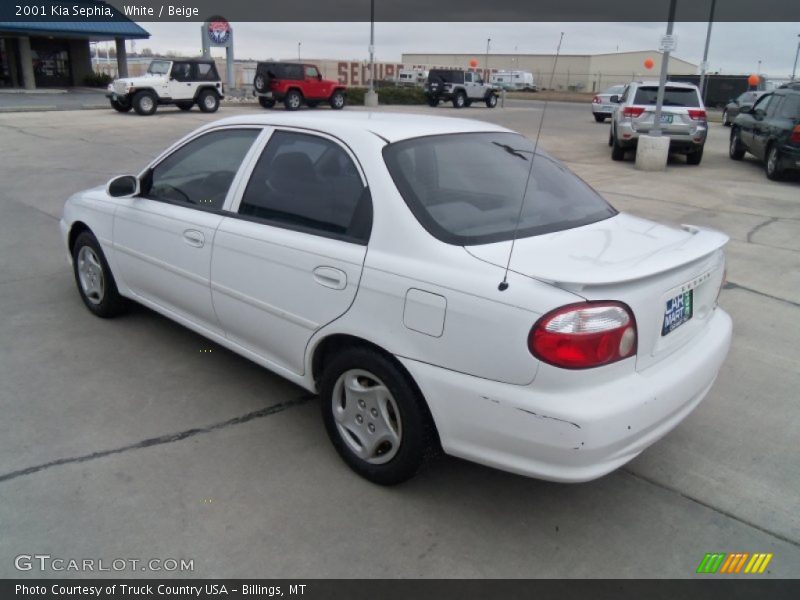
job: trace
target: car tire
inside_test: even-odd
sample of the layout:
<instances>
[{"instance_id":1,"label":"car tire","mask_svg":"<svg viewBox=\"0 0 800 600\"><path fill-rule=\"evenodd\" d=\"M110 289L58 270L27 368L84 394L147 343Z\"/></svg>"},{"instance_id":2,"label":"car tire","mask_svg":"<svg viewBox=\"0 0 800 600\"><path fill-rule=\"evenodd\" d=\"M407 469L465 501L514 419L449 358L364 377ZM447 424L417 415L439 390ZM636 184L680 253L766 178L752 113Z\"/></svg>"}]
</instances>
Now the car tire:
<instances>
[{"instance_id":1,"label":"car tire","mask_svg":"<svg viewBox=\"0 0 800 600\"><path fill-rule=\"evenodd\" d=\"M767 178L774 181L782 179L784 172L781 160L781 154L777 144L773 143L767 148L765 164L765 171Z\"/></svg>"},{"instance_id":2,"label":"car tire","mask_svg":"<svg viewBox=\"0 0 800 600\"><path fill-rule=\"evenodd\" d=\"M498 100L496 94L490 94L485 98L485 103L487 108L495 108L497 104Z\"/></svg>"},{"instance_id":3,"label":"car tire","mask_svg":"<svg viewBox=\"0 0 800 600\"><path fill-rule=\"evenodd\" d=\"M453 97L452 102L453 108L460 109L466 106L467 99L465 94L462 92L457 92Z\"/></svg>"},{"instance_id":4,"label":"car tire","mask_svg":"<svg viewBox=\"0 0 800 600\"><path fill-rule=\"evenodd\" d=\"M597 114L595 114L593 115L596 122L601 123L605 121L605 116Z\"/></svg>"},{"instance_id":5,"label":"car tire","mask_svg":"<svg viewBox=\"0 0 800 600\"><path fill-rule=\"evenodd\" d=\"M439 99L437 98L429 97L428 100L428 105L431 107L437 107L439 103Z\"/></svg>"},{"instance_id":6,"label":"car tire","mask_svg":"<svg viewBox=\"0 0 800 600\"><path fill-rule=\"evenodd\" d=\"M191 110L194 104L194 102L190 101L176 101L175 103L176 107L182 111L186 112Z\"/></svg>"},{"instance_id":7,"label":"car tire","mask_svg":"<svg viewBox=\"0 0 800 600\"><path fill-rule=\"evenodd\" d=\"M613 145L613 136L611 128L610 128L609 132L608 145L610 147L614 146Z\"/></svg>"},{"instance_id":8,"label":"car tire","mask_svg":"<svg viewBox=\"0 0 800 600\"><path fill-rule=\"evenodd\" d=\"M130 102L122 102L118 100L110 100L111 107L118 112L125 113L129 112L133 108Z\"/></svg>"},{"instance_id":9,"label":"car tire","mask_svg":"<svg viewBox=\"0 0 800 600\"><path fill-rule=\"evenodd\" d=\"M371 482L382 485L396 485L412 477L427 458L436 453L438 441L434 424L427 406L413 379L390 357L367 347L351 347L337 353L324 365L320 382L320 392L322 416L328 434L337 452L351 469Z\"/></svg>"},{"instance_id":10,"label":"car tire","mask_svg":"<svg viewBox=\"0 0 800 600\"><path fill-rule=\"evenodd\" d=\"M722 125L725 126L730 126L731 124L728 119L728 113L727 109L724 109L722 115Z\"/></svg>"},{"instance_id":11,"label":"car tire","mask_svg":"<svg viewBox=\"0 0 800 600\"><path fill-rule=\"evenodd\" d=\"M331 96L329 102L332 109L336 110L340 110L345 107L346 102L346 98L344 92L340 90L336 90Z\"/></svg>"},{"instance_id":12,"label":"car tire","mask_svg":"<svg viewBox=\"0 0 800 600\"><path fill-rule=\"evenodd\" d=\"M293 111L297 110L302 106L303 100L301 94L296 90L289 90L286 94L284 98L284 106L287 111Z\"/></svg>"},{"instance_id":13,"label":"car tire","mask_svg":"<svg viewBox=\"0 0 800 600\"><path fill-rule=\"evenodd\" d=\"M200 92L198 99L198 105L203 113L213 113L217 111L220 104L219 97L215 91L207 89Z\"/></svg>"},{"instance_id":14,"label":"car tire","mask_svg":"<svg viewBox=\"0 0 800 600\"><path fill-rule=\"evenodd\" d=\"M122 313L127 307L127 302L118 292L115 281L99 243L93 234L88 229L78 235L72 248L73 268L75 279L79 294L87 309L98 317L109 318Z\"/></svg>"},{"instance_id":15,"label":"car tire","mask_svg":"<svg viewBox=\"0 0 800 600\"><path fill-rule=\"evenodd\" d=\"M745 149L741 141L739 129L733 128L730 135L729 152L730 158L734 160L742 160L745 154Z\"/></svg>"},{"instance_id":16,"label":"car tire","mask_svg":"<svg viewBox=\"0 0 800 600\"><path fill-rule=\"evenodd\" d=\"M265 76L264 74L257 74L253 82L254 89L258 92L264 93L268 89L269 85L269 75Z\"/></svg>"},{"instance_id":17,"label":"car tire","mask_svg":"<svg viewBox=\"0 0 800 600\"><path fill-rule=\"evenodd\" d=\"M258 96L258 101L261 106L266 109L271 109L275 106L276 102L274 99L262 96Z\"/></svg>"},{"instance_id":18,"label":"car tire","mask_svg":"<svg viewBox=\"0 0 800 600\"><path fill-rule=\"evenodd\" d=\"M154 114L157 109L157 98L154 93L146 90L143 90L136 93L133 98L132 103L134 109L137 114L141 116L149 116Z\"/></svg>"},{"instance_id":19,"label":"car tire","mask_svg":"<svg viewBox=\"0 0 800 600\"><path fill-rule=\"evenodd\" d=\"M617 161L624 161L626 152L625 148L620 145L617 140L615 135L612 136L611 145L612 149L611 156L612 160Z\"/></svg>"},{"instance_id":20,"label":"car tire","mask_svg":"<svg viewBox=\"0 0 800 600\"><path fill-rule=\"evenodd\" d=\"M699 149L692 152L686 154L686 161L688 165L698 165L701 163L703 155L703 147L700 147Z\"/></svg>"}]
</instances>

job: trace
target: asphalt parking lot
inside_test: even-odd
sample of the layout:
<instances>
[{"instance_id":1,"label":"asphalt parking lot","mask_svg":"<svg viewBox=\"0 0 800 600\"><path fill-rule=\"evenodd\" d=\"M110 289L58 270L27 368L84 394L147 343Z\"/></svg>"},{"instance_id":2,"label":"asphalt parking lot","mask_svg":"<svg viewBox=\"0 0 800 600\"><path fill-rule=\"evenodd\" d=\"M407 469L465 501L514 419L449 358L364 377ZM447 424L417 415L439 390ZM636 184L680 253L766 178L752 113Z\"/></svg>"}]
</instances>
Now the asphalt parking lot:
<instances>
[{"instance_id":1,"label":"asphalt parking lot","mask_svg":"<svg viewBox=\"0 0 800 600\"><path fill-rule=\"evenodd\" d=\"M588 106L552 102L548 107L540 144L603 193L618 209L662 221L710 226L728 233L728 284L719 301L734 319L734 345L715 386L700 407L670 435L622 469L592 483L565 485L527 479L445 457L400 488L379 488L357 477L338 459L325 434L315 397L143 307L113 321L93 318L79 300L57 230L63 202L73 192L103 183L115 174L139 171L159 150L202 123L259 107L224 107L215 116L166 108L150 119L106 110L0 114L0 408L0 577L57 576L62 573L15 570L14 556L37 553L66 558L192 558L194 572L156 574L218 577L692 577L705 552L774 552L766 577L796 577L800 572L800 394L800 179L772 183L752 157L739 164L727 158L727 129L713 123L702 165L694 167L675 157L665 173L643 173L610 159L607 124L595 124ZM544 108L540 102L508 101L504 109L395 108L492 120L534 137ZM135 577L154 574L126 571L111 575Z\"/></svg>"}]
</instances>

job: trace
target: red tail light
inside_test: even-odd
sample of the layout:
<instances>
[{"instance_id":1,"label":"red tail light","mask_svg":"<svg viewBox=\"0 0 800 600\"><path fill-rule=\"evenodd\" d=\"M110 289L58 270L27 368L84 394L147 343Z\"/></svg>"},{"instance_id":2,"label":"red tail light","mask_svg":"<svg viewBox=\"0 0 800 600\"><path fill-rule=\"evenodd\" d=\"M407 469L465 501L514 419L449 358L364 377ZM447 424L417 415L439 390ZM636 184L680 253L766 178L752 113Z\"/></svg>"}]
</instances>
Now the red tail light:
<instances>
[{"instance_id":1,"label":"red tail light","mask_svg":"<svg viewBox=\"0 0 800 600\"><path fill-rule=\"evenodd\" d=\"M635 355L637 347L637 332L634 316L627 306L619 302L603 301L567 305L544 315L535 324L528 335L528 346L531 353L540 360L559 367L571 369L585 369L609 364Z\"/></svg>"},{"instance_id":2,"label":"red tail light","mask_svg":"<svg viewBox=\"0 0 800 600\"><path fill-rule=\"evenodd\" d=\"M705 110L701 109L689 109L688 112L689 117L693 120L707 120L707 114Z\"/></svg>"},{"instance_id":3,"label":"red tail light","mask_svg":"<svg viewBox=\"0 0 800 600\"><path fill-rule=\"evenodd\" d=\"M798 126L795 126L790 136L790 141L794 143L800 143L800 125L796 125Z\"/></svg>"},{"instance_id":4,"label":"red tail light","mask_svg":"<svg viewBox=\"0 0 800 600\"><path fill-rule=\"evenodd\" d=\"M600 100L599 96L594 96L592 103L598 104L601 103L601 98Z\"/></svg>"},{"instance_id":5,"label":"red tail light","mask_svg":"<svg viewBox=\"0 0 800 600\"><path fill-rule=\"evenodd\" d=\"M623 108L622 113L623 117L630 117L635 118L640 116L644 111L643 107L628 106Z\"/></svg>"}]
</instances>

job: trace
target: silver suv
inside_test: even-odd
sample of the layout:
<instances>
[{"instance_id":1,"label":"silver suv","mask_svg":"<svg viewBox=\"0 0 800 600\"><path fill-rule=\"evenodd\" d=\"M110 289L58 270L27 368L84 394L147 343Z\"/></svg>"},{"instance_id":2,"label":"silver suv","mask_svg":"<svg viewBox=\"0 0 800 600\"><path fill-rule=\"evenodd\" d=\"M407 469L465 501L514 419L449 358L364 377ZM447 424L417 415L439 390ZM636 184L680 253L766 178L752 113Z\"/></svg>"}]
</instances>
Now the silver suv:
<instances>
[{"instance_id":1,"label":"silver suv","mask_svg":"<svg viewBox=\"0 0 800 600\"><path fill-rule=\"evenodd\" d=\"M707 116L698 88L693 84L674 82L666 82L665 92L661 117L661 129L664 135L670 137L670 152L686 154L687 164L698 165L701 161L708 129ZM612 149L612 160L624 161L626 150L636 148L639 134L648 134L654 127L656 102L658 91L658 82L648 81L638 81L627 84L621 96L611 96L610 101L617 105L612 118L608 144Z\"/></svg>"}]
</instances>

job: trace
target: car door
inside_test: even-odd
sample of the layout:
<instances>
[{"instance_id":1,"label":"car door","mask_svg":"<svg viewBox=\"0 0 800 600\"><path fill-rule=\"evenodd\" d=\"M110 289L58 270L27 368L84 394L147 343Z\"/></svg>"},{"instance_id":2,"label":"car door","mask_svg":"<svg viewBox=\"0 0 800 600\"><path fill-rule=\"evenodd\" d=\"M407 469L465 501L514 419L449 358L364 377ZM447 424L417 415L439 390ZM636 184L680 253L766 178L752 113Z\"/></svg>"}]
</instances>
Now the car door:
<instances>
[{"instance_id":1,"label":"car door","mask_svg":"<svg viewBox=\"0 0 800 600\"><path fill-rule=\"evenodd\" d=\"M192 99L194 96L194 87L197 85L193 83L192 62L174 61L172 67L169 80L169 96L174 100L179 100Z\"/></svg>"},{"instance_id":2,"label":"car door","mask_svg":"<svg viewBox=\"0 0 800 600\"><path fill-rule=\"evenodd\" d=\"M221 323L229 339L278 368L302 375L307 343L315 331L344 314L352 304L358 288L372 222L372 204L364 176L350 152L335 140L322 135L279 128L270 137L246 181L242 179L239 200L232 209L236 214L222 220L215 236L211 268L212 299Z\"/></svg>"},{"instance_id":3,"label":"car door","mask_svg":"<svg viewBox=\"0 0 800 600\"><path fill-rule=\"evenodd\" d=\"M736 122L740 127L740 138L748 150L756 156L760 156L756 138L756 130L760 122L766 114L766 109L772 98L772 94L768 94L763 96L757 101L749 112L740 113L746 115Z\"/></svg>"},{"instance_id":4,"label":"car door","mask_svg":"<svg viewBox=\"0 0 800 600\"><path fill-rule=\"evenodd\" d=\"M139 196L120 199L114 216L113 245L117 268L115 275L138 299L217 333L221 331L212 306L209 283L212 243L216 229L222 220L222 208L230 205L229 192L241 166L262 128L224 127L201 134L188 140L161 158L140 177L142 190Z\"/></svg>"},{"instance_id":5,"label":"car door","mask_svg":"<svg viewBox=\"0 0 800 600\"><path fill-rule=\"evenodd\" d=\"M305 91L306 98L321 99L326 97L324 88L319 71L315 66L308 65L304 67Z\"/></svg>"},{"instance_id":6,"label":"car door","mask_svg":"<svg viewBox=\"0 0 800 600\"><path fill-rule=\"evenodd\" d=\"M772 97L765 110L764 118L756 121L754 128L754 146L759 158L765 159L768 146L770 142L778 133L778 121L777 116L781 110L784 96L773 93Z\"/></svg>"}]
</instances>

